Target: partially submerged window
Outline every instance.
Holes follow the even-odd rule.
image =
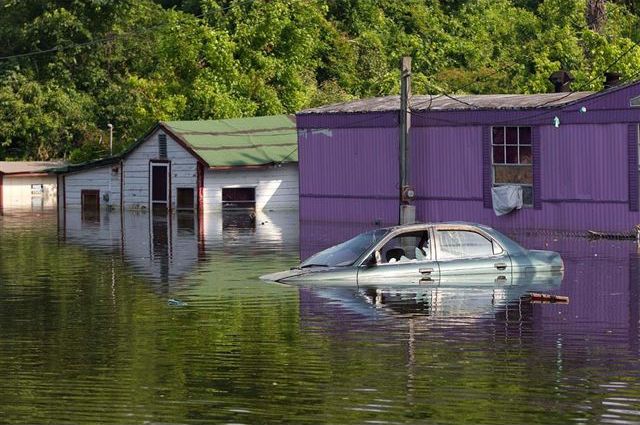
[[[429,234],[428,230],[414,232],[404,233],[395,237],[385,244],[380,251],[380,258],[383,263],[410,262],[426,261],[431,260],[431,256]]]
[[[462,230],[438,230],[438,260],[446,260],[470,258],[488,257],[494,255],[494,243],[480,234],[472,231]]]
[[[195,209],[195,192],[194,188],[177,188],[177,210],[191,210]]]
[[[31,196],[34,197],[42,197],[44,193],[43,184],[31,184]]]
[[[523,195],[523,203],[526,205],[533,205],[533,174],[532,127],[504,127],[500,126],[492,128],[492,150],[493,182],[494,186],[507,185],[517,185],[522,187]]]
[[[81,209],[83,220],[88,220],[95,221],[99,220],[100,216],[100,190],[81,190]]]
[[[222,205],[223,209],[255,209],[255,187],[237,187],[233,188],[222,188]]]

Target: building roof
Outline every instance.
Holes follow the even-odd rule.
[[[411,109],[415,111],[427,110],[444,111],[495,109],[503,110],[548,108],[564,105],[591,96],[595,92],[566,92],[562,93],[520,94],[457,95],[415,95],[411,97],[410,104]],[[400,97],[397,95],[365,99],[329,105],[304,110],[299,114],[363,113],[370,112],[391,112],[400,110]]]
[[[65,162],[59,161],[0,161],[0,173],[5,174],[21,174],[44,173],[54,168],[63,166]]]
[[[216,120],[186,121],[177,121],[161,122],[160,126],[179,139],[191,150],[211,167],[257,166],[278,163],[297,162],[297,134],[295,116],[281,115],[271,116]]]
[[[295,116],[285,115],[241,118],[217,120],[177,121],[160,122],[126,150],[120,154],[79,164],[60,165],[54,172],[61,173],[68,173],[117,163],[142,144],[158,129],[164,130],[193,155],[212,168],[226,168],[269,165],[298,161],[297,146],[297,133]]]

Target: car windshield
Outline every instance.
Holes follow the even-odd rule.
[[[379,241],[387,234],[388,230],[384,229],[377,229],[359,235],[349,240],[320,252],[312,256],[301,264],[300,267],[322,266],[329,267],[351,266],[366,250]]]

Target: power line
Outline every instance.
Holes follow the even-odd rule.
[[[492,72],[479,78],[476,78],[475,80],[460,87],[455,88],[450,92],[456,92],[463,91],[472,86],[480,82],[484,81],[497,74],[501,72],[509,69],[517,65],[516,63],[511,63],[506,66],[496,69]],[[431,108],[433,101],[438,99],[442,97],[448,97],[461,103],[470,104],[463,101],[459,99],[455,98],[453,94],[444,93],[434,96],[429,93],[430,98],[428,104],[427,111]],[[427,101],[421,102],[413,106],[414,108],[422,106],[427,103]]]
[[[608,71],[625,57],[638,47],[640,47],[635,41],[631,40],[632,46],[627,49],[623,52],[610,63],[607,66],[604,70],[604,73]],[[581,90],[573,90],[558,98],[551,99],[526,109],[536,109],[543,108],[552,103],[557,103],[579,92]],[[554,110],[548,110],[526,118],[529,120],[542,117],[546,115],[554,114]],[[595,76],[585,83],[581,85],[581,88],[587,87],[598,79],[602,78],[602,74],[600,74]],[[429,107],[426,111],[412,111],[411,113],[416,115],[425,114],[430,110],[432,101],[430,98]],[[520,118],[496,123],[497,124],[506,124],[519,121],[523,119]],[[459,122],[443,119],[436,119],[443,122],[448,122],[452,124],[460,124]],[[453,99],[463,103],[465,103],[479,109],[478,105],[473,105],[460,99]],[[446,96],[452,98],[454,96],[447,94],[442,94],[437,97]],[[640,75],[640,71],[630,78]],[[555,106],[563,106],[562,104],[554,105]]]

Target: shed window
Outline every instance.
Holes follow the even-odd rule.
[[[161,158],[167,158],[167,138],[165,134],[161,134],[159,135],[158,136],[159,156]]]
[[[640,107],[640,96],[638,96],[636,97],[631,99],[630,102],[630,106],[633,107]]]
[[[236,188],[222,188],[222,205],[223,209],[255,209],[255,187],[240,187]]]
[[[81,190],[81,207],[82,219],[86,221],[99,221],[100,217],[100,190]]]
[[[524,204],[529,206],[533,204],[533,174],[532,127],[500,127],[492,127],[492,148],[493,186],[507,185],[505,184],[522,186]]]
[[[177,188],[177,209],[182,210],[193,210],[195,207],[195,197],[193,188]]]
[[[42,197],[44,192],[43,185],[44,184],[32,184],[31,187],[31,196],[34,197]]]

